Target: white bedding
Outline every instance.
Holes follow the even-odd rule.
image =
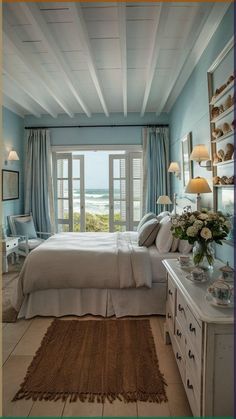
[[[18,285],[13,301],[13,306],[19,310],[25,295],[41,290],[56,289],[91,288],[114,289],[147,287],[150,288],[152,284],[152,269],[150,256],[147,248],[138,246],[137,241],[137,233],[133,232],[127,232],[123,233],[63,233],[54,235],[37,248],[30,253],[25,262],[19,278]]]

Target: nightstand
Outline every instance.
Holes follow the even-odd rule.
[[[16,255],[16,260],[17,262],[19,257],[18,250],[18,246],[19,238],[17,237],[6,237],[6,238],[2,240],[2,257],[3,273],[9,272],[8,271],[8,260],[7,258],[10,254],[12,263],[13,265],[15,262],[15,257]]]
[[[194,416],[233,416],[234,404],[234,308],[224,308],[212,306],[206,298],[207,289],[212,282],[216,280],[220,273],[218,269],[224,265],[219,261],[215,261],[214,270],[207,282],[199,284],[193,283],[185,276],[189,273],[181,269],[176,260],[167,260],[163,261],[167,274],[167,285],[166,319],[165,330],[167,335],[166,344],[170,339],[175,357],[187,396]]]

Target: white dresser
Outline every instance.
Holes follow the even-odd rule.
[[[215,268],[210,280],[201,284],[196,284],[185,278],[188,273],[179,267],[177,260],[164,260],[163,263],[166,269],[168,283],[166,313],[166,341],[170,338],[177,363],[188,399],[194,416],[233,416],[234,398],[234,345],[233,308],[220,308],[212,306],[206,299],[206,291],[209,286],[220,274],[218,268],[224,265],[216,260]]]

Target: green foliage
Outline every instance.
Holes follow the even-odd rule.
[[[85,218],[86,232],[109,232],[109,214],[99,214],[87,213],[86,211]],[[74,225],[74,232],[79,232],[80,230],[80,214],[78,213],[74,213],[73,221]],[[121,219],[119,214],[115,214],[114,219],[115,217],[115,221],[119,221]]]

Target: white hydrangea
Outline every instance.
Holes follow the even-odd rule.
[[[201,237],[206,240],[208,240],[212,238],[212,233],[210,229],[206,227],[203,227],[200,233]]]
[[[190,237],[195,237],[197,232],[195,228],[192,226],[191,226],[187,228],[186,234]]]
[[[208,214],[204,213],[200,213],[198,216],[198,219],[203,220],[203,221],[207,219],[208,219]]]
[[[230,230],[232,227],[232,225],[230,221],[228,220],[227,219],[224,223],[225,226]]]
[[[203,221],[199,220],[196,220],[193,225],[193,226],[197,231],[201,229],[203,226]]]
[[[194,215],[192,214],[189,218],[189,222],[192,223],[194,223],[196,219]]]

